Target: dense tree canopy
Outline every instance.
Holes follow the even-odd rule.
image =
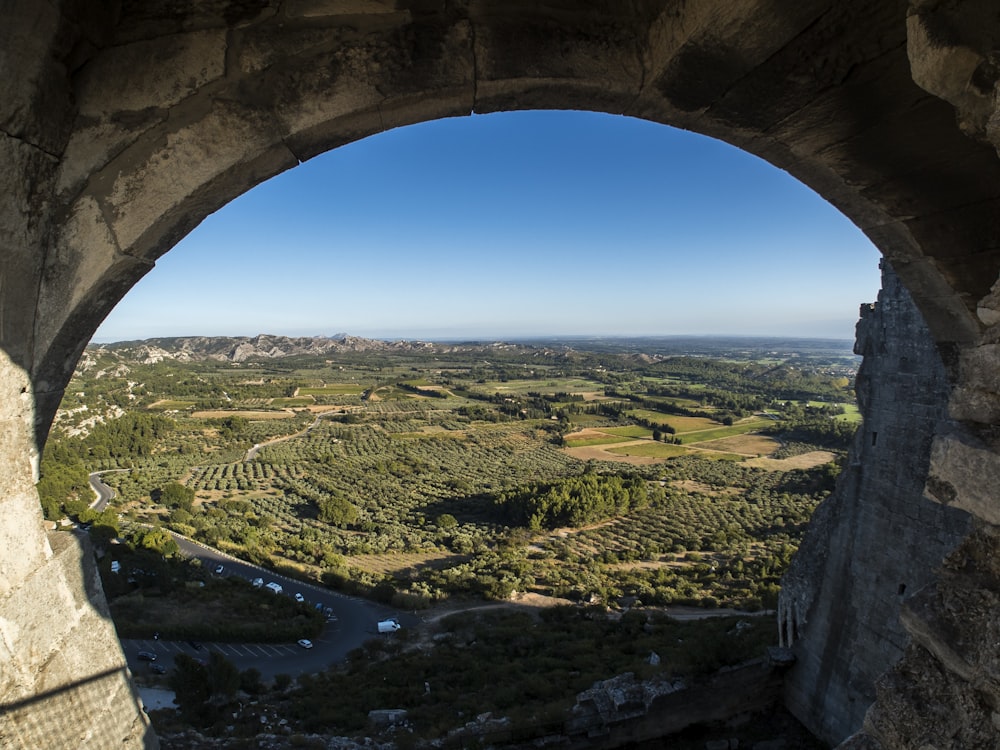
[[[550,529],[562,526],[580,526],[643,507],[648,503],[646,481],[637,476],[606,475],[588,472],[580,476],[565,479],[552,483],[536,483],[499,496],[497,502],[513,523],[527,526],[533,530]]]

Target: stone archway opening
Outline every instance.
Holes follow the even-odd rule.
[[[874,249],[862,233],[806,187],[754,157],[712,139],[642,121],[590,112],[506,112],[429,122],[370,137],[321,155],[260,185],[208,217],[146,276],[96,335],[99,342],[160,336],[348,333],[381,338],[469,338],[555,335],[782,335],[850,339],[853,335],[858,301],[874,299],[879,284]],[[134,302],[141,288],[149,302]]]

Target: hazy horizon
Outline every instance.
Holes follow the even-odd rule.
[[[461,343],[516,343],[608,340],[612,341],[663,340],[686,340],[786,341],[836,342],[851,346],[855,338],[816,336],[713,334],[589,334],[547,334],[492,336],[467,336],[441,337],[381,335],[362,336],[351,332],[339,331],[335,333],[276,333],[262,331],[254,334],[207,334],[189,333],[162,335],[105,341],[94,338],[90,343],[108,345],[164,339],[209,338],[254,338],[259,337],[316,338],[337,339],[345,336],[387,342],[401,341],[456,344]]]

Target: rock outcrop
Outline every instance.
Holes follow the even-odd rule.
[[[940,356],[917,309],[888,264],[883,263],[883,287],[875,304],[862,306],[855,351],[864,356],[855,387],[864,422],[857,433],[834,493],[817,508],[804,541],[782,582],[778,614],[780,639],[794,650],[799,661],[787,677],[786,702],[792,712],[826,741],[836,744],[856,731],[876,696],[874,681],[901,658],[911,638],[899,616],[904,602],[934,580],[943,560],[972,528],[969,514],[933,502],[923,495],[934,434],[947,425],[948,381]]]

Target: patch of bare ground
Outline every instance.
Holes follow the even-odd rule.
[[[829,463],[836,459],[836,455],[829,451],[814,451],[783,459],[776,459],[763,457],[747,460],[746,465],[773,471],[788,471],[796,469],[807,469]]]
[[[445,603],[425,611],[422,616],[422,620],[426,623],[436,622],[448,616],[462,612],[477,611],[492,609],[519,609],[537,614],[542,609],[560,606],[575,605],[573,601],[566,599],[529,592],[515,592],[507,601],[480,604]]]
[[[697,493],[709,496],[734,496],[739,494],[743,491],[739,488],[729,487],[718,488],[708,484],[689,479],[687,480],[676,480],[669,483],[672,486],[690,493]]]
[[[153,410],[161,407],[166,404],[178,403],[176,399],[164,398],[165,399],[160,399],[148,405],[147,409]]]
[[[564,436],[566,440],[596,439],[609,437],[609,434],[603,431],[593,428],[582,428]]]
[[[585,526],[577,527],[561,527],[554,529],[547,534],[547,538],[564,538],[587,531],[607,527],[617,523],[617,519],[613,518]]]

